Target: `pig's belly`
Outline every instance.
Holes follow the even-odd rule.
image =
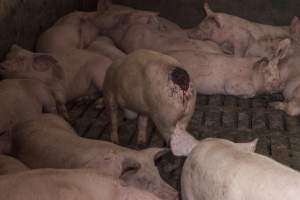
[[[225,87],[224,79],[220,77],[216,76],[201,76],[194,78],[195,87],[197,91],[197,93],[210,95],[213,94],[224,94],[225,92],[224,85]]]

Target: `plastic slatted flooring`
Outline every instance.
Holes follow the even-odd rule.
[[[231,96],[217,95],[212,96],[198,95],[196,109],[192,119],[188,127],[189,132],[199,139],[209,137],[225,138],[237,142],[246,142],[258,137],[259,140],[256,152],[269,156],[282,163],[300,171],[300,122],[298,117],[290,117],[283,112],[275,110],[268,106],[268,102],[279,100],[284,100],[280,94],[270,96],[261,96],[250,99],[243,99]],[[84,104],[77,102],[72,103],[68,105],[71,117],[74,121],[74,126],[80,136],[95,139],[110,140],[110,125],[104,109],[98,110],[94,108],[94,100]],[[169,184],[178,189],[181,169],[184,161],[182,158],[175,158],[169,153],[164,156],[158,163],[161,175]],[[120,144],[132,148],[139,149],[136,143],[136,133],[135,135],[136,124],[135,120],[131,121],[123,119],[120,114],[119,129]],[[148,140],[147,147],[163,147],[164,143],[157,132],[153,124],[149,123],[148,132]]]

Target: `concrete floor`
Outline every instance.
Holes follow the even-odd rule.
[[[300,170],[300,122],[298,117],[290,117],[280,111],[275,110],[268,106],[268,103],[276,100],[283,100],[282,95],[276,94],[271,96],[261,96],[251,99],[243,99],[231,96],[217,95],[212,96],[198,95],[196,110],[188,128],[189,132],[199,139],[209,137],[225,138],[237,142],[244,142],[249,141],[255,138],[259,138],[259,140],[256,152],[269,156],[278,161],[295,169]],[[95,139],[108,140],[109,142],[110,137],[109,133],[110,129],[109,121],[105,114],[104,109],[98,110],[94,108],[94,101],[90,101],[84,104],[77,102],[68,105],[72,119],[74,119],[74,127],[81,136]],[[169,153],[162,157],[157,164],[160,170],[162,176],[169,184],[178,189],[181,169],[184,161],[184,158],[175,158]],[[120,119],[119,135],[121,141],[121,145],[136,149],[143,148],[136,145],[135,125],[135,121],[124,120]],[[154,146],[163,147],[164,143],[152,123],[148,129],[149,137],[147,147]]]

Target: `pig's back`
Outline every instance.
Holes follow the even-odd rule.
[[[299,173],[269,158],[255,153],[243,152],[235,149],[221,148],[209,148],[205,151],[197,151],[196,148],[188,158],[184,166],[183,171],[185,184],[194,184],[190,187],[194,187],[195,195],[200,197],[201,194],[206,194],[207,200],[237,200],[242,199],[251,200],[255,199],[260,200],[294,200],[300,193],[300,178]]]

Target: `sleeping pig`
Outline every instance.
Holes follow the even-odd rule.
[[[110,66],[106,74],[103,88],[104,98],[106,102],[107,110],[110,114],[112,126],[112,141],[118,143],[118,107],[127,109],[138,113],[138,143],[142,144],[146,142],[146,130],[148,118],[152,120],[165,140],[168,142],[170,135],[177,131],[185,131],[187,125],[193,113],[195,105],[196,94],[189,76],[187,72],[183,69],[181,64],[173,58],[150,50],[138,50],[115,62]]]
[[[141,190],[126,184],[124,181],[108,176],[104,176],[95,169],[39,169],[37,170],[32,170],[11,175],[0,176],[0,199],[11,200],[27,200],[31,199],[56,200],[129,200],[162,200],[162,199],[146,191]]]
[[[209,7],[207,3],[203,4],[207,15],[205,19],[196,27],[191,31],[189,35],[191,38],[205,40],[211,40],[217,43],[225,48],[224,50],[230,51],[239,56],[243,56],[247,48],[253,41],[258,40],[265,37],[269,37],[273,38],[278,37],[289,37],[290,35],[288,27],[279,27],[268,25],[260,24],[246,20],[236,16],[229,15],[229,14],[213,12]]]
[[[0,104],[0,134],[4,133],[3,138],[7,134],[9,134],[10,129],[17,123],[26,121],[34,118],[44,112],[57,113],[68,119],[68,117],[64,103],[60,101],[60,100],[52,89],[41,82],[37,80],[25,79],[9,79],[0,81],[0,97],[2,100]],[[5,149],[1,149],[5,154]]]
[[[166,151],[166,149],[158,148],[151,148],[144,150],[138,151],[119,146],[108,142],[83,138],[77,135],[73,128],[64,120],[56,115],[48,114],[39,115],[36,119],[18,125],[12,130],[11,137],[11,145],[10,154],[22,161],[31,168],[69,168],[73,169],[80,168],[96,168],[99,172],[124,180],[127,184],[153,193],[162,199],[171,200],[177,199],[177,191],[162,180],[156,167],[154,161],[162,156]]]
[[[29,168],[24,164],[20,161],[16,159],[13,157],[6,155],[0,155],[0,175],[11,174],[12,174],[29,170]]]
[[[198,141],[186,134],[175,134],[171,136],[171,146],[172,150],[175,155],[188,156],[184,164],[181,176],[181,191],[183,200],[193,200],[197,199],[206,200],[239,200],[243,199],[270,200],[294,200],[299,198],[300,192],[300,173],[269,158],[256,153],[254,153],[256,147],[257,139],[248,143],[235,143],[225,139],[209,138]]]
[[[187,70],[195,84],[196,91],[203,94],[217,94],[234,95],[249,98],[261,93],[269,93],[281,91],[284,83],[280,76],[279,61],[285,60],[290,44],[290,40],[283,40],[278,46],[272,58],[251,57],[247,58],[216,54],[212,54],[200,52],[186,51],[177,51],[166,53],[175,58],[182,63],[184,63],[185,70]]]

